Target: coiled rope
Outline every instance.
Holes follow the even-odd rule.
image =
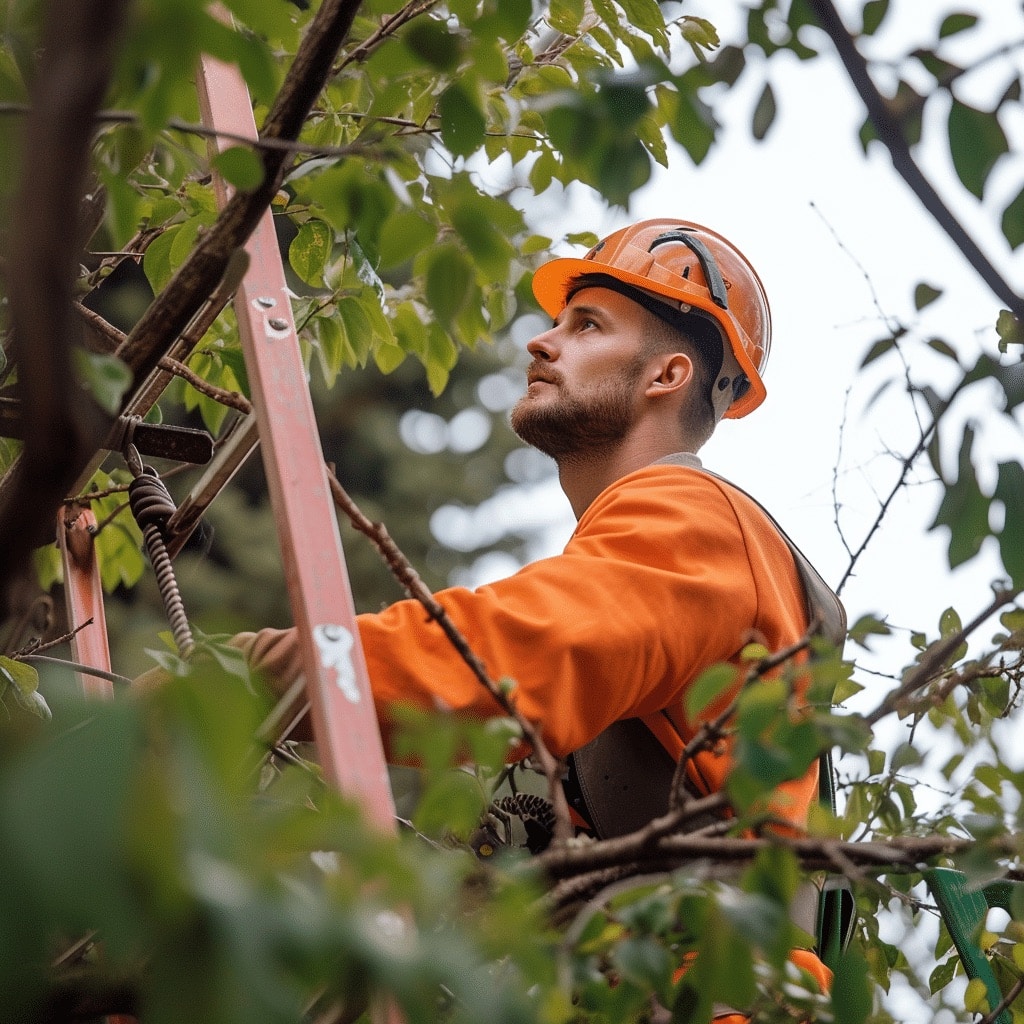
[[[164,530],[167,522],[177,509],[165,485],[153,468],[144,464],[135,446],[131,441],[131,424],[128,428],[123,450],[126,463],[134,478],[129,486],[128,494],[131,511],[142,532],[145,545],[155,573],[156,580],[176,647],[183,658],[190,657],[195,645],[165,541]]]

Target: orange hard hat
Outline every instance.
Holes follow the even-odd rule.
[[[771,337],[771,315],[762,281],[744,255],[729,241],[716,232],[693,222],[666,218],[642,221],[608,235],[581,258],[557,258],[541,266],[533,277],[533,291],[542,309],[555,318],[566,305],[574,279],[583,275],[604,274],[646,292],[684,314],[694,313],[714,320],[726,340],[722,369],[711,396],[717,417],[739,418],[754,410],[766,398],[762,375],[768,356]]]

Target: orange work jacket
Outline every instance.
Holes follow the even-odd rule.
[[[773,652],[800,640],[808,626],[805,600],[793,558],[778,532],[752,500],[723,481],[688,466],[655,464],[631,473],[606,488],[585,511],[562,554],[534,562],[507,578],[474,590],[451,588],[435,594],[495,680],[506,675],[516,680],[514,695],[519,710],[537,726],[552,752],[562,757],[581,747],[619,718],[644,718],[675,758],[700,723],[686,721],[681,702],[688,688],[707,666],[735,659],[743,646],[755,637]],[[390,730],[389,707],[401,701],[482,718],[500,714],[499,709],[418,602],[406,599],[377,614],[359,616],[360,633],[385,744]],[[804,779],[786,785],[778,810],[800,825],[817,793],[817,766]],[[700,788],[715,791],[723,785],[730,766],[727,753],[702,753],[696,760]]]

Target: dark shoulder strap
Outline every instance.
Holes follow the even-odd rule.
[[[675,769],[675,762],[654,735],[639,718],[615,722],[597,737],[572,755],[571,777],[586,807],[578,808],[591,825],[599,838],[609,838],[635,831],[667,811],[671,782]],[[683,465],[708,474],[745,495],[758,506],[780,535],[791,552],[803,587],[808,617],[818,633],[838,646],[846,640],[846,613],[839,599],[771,515],[759,502],[727,480],[706,470],[694,454],[681,453],[659,460],[663,463]],[[690,826],[695,829],[705,826],[706,821],[697,821]]]
[[[750,494],[727,479],[703,467],[698,457],[690,453],[678,453],[659,460],[659,464],[674,464],[696,469],[718,480],[742,494],[755,504],[770,522],[789,549],[794,560],[804,591],[809,621],[817,626],[816,632],[837,646],[841,646],[845,641],[847,629],[846,612],[840,600],[768,510]]]

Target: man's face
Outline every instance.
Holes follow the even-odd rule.
[[[511,426],[524,441],[560,461],[603,454],[616,449],[629,433],[639,414],[645,356],[640,355],[646,311],[628,298],[608,289],[593,287],[576,292],[551,329],[533,339],[526,347],[534,359],[527,371],[528,390],[511,412]]]

